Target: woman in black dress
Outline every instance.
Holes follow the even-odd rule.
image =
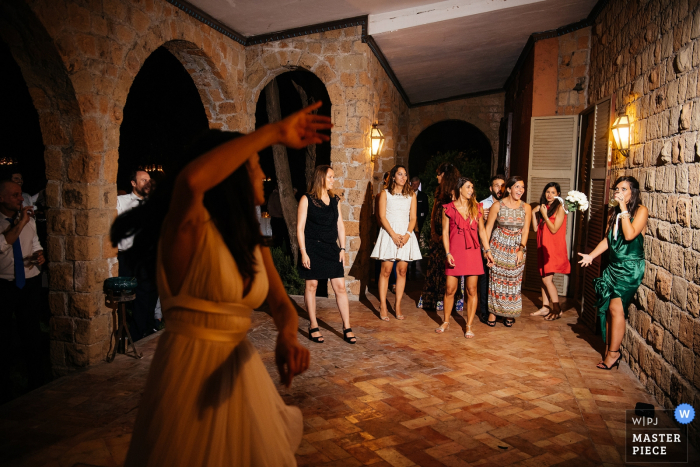
[[[320,344],[324,341],[318,327],[316,316],[316,292],[319,280],[330,280],[343,323],[344,341],[355,345],[356,339],[350,327],[349,312],[349,303],[345,285],[344,273],[345,253],[345,232],[338,196],[330,196],[329,191],[333,188],[334,178],[334,171],[328,164],[316,167],[312,183],[308,192],[301,199],[298,206],[297,233],[302,262],[300,276],[306,280],[305,295],[305,302],[309,316],[309,339]]]

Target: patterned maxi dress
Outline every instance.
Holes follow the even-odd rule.
[[[440,240],[437,242],[430,241],[429,262],[426,274],[424,287],[418,304],[418,308],[438,312],[443,311],[444,305],[444,298],[446,286],[446,276],[445,272],[446,256],[442,239],[442,219],[443,205],[436,200],[431,215],[431,232],[436,232],[440,233]],[[464,278],[462,277],[460,283],[460,287],[455,296],[455,307],[458,312],[462,312],[464,304]]]
[[[491,269],[490,274],[488,304],[489,312],[497,316],[514,319],[520,316],[522,309],[521,291],[522,279],[525,263],[524,258],[521,264],[517,266],[517,250],[521,242],[522,231],[525,221],[525,213],[522,200],[517,209],[510,209],[500,200],[500,205],[495,229],[492,235],[490,243],[491,253],[494,259],[494,265]]]

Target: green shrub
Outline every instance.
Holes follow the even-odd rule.
[[[305,288],[305,280],[300,277],[298,271],[293,262],[291,256],[287,255],[281,247],[271,247],[271,252],[273,261],[285,288],[288,294],[293,295],[303,295]]]
[[[476,151],[464,152],[450,151],[440,154],[433,155],[428,161],[423,172],[419,176],[421,180],[424,193],[427,195],[429,203],[429,217],[432,212],[434,201],[434,194],[438,184],[436,174],[437,168],[444,162],[450,162],[456,166],[462,176],[469,178],[473,181],[477,198],[479,201],[489,196],[488,183],[490,176],[490,170],[489,161],[476,158]],[[427,255],[429,250],[431,231],[430,217],[424,224],[421,233],[420,246],[422,255]]]

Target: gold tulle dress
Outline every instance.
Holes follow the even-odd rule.
[[[268,293],[268,281],[260,249],[255,250],[257,269],[250,291],[243,297],[244,285],[235,262],[213,222],[207,220],[204,234],[192,260],[179,294],[172,297],[160,258],[158,262],[158,285],[166,327],[155,352],[137,417],[125,466],[213,466],[296,466],[294,454],[301,441],[303,430],[302,414],[298,408],[285,405],[256,350],[245,337],[251,323],[250,315],[253,309],[263,303]]]

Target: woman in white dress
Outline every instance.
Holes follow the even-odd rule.
[[[166,327],[154,355],[126,459],[125,466],[296,466],[294,454],[301,440],[303,429],[301,410],[284,404],[255,348],[246,339],[252,310],[267,299],[278,331],[275,358],[282,382],[289,387],[293,377],[309,368],[309,352],[297,340],[297,316],[274,266],[269,249],[264,246],[254,206],[264,203],[263,177],[257,152],[275,143],[297,148],[326,141],[328,137],[315,132],[332,127],[329,118],[310,114],[320,102],[275,123],[267,125],[247,136],[210,129],[186,150],[176,175],[160,185],[149,200],[141,206],[119,217],[112,228],[112,242],[136,232],[133,249],[134,257],[151,258],[157,251],[156,272]]]
[[[371,258],[382,261],[378,286],[380,303],[380,320],[389,321],[386,300],[389,278],[391,274],[394,262],[398,260],[395,301],[395,317],[400,320],[404,319],[400,306],[405,287],[408,262],[422,259],[419,246],[413,230],[417,220],[417,205],[416,196],[408,182],[407,170],[404,166],[396,165],[391,169],[386,189],[380,193],[378,214],[381,227]]]

